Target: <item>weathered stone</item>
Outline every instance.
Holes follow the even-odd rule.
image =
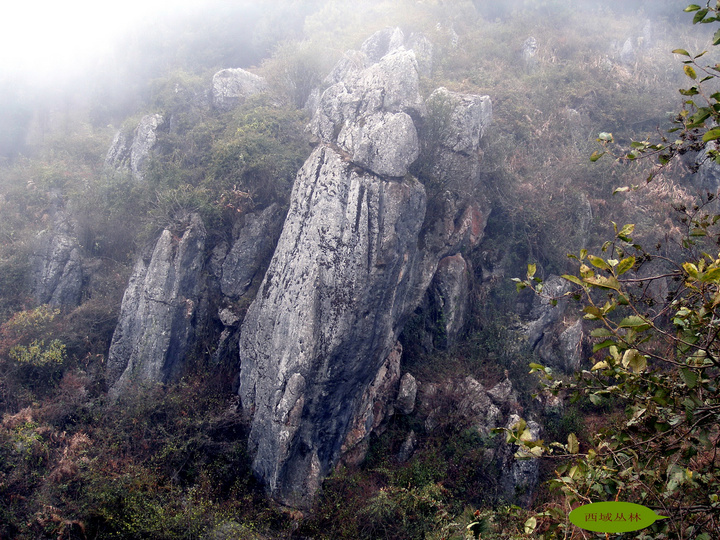
[[[436,319],[440,322],[441,343],[436,344],[443,348],[450,348],[454,346],[467,321],[470,306],[469,275],[467,264],[461,254],[457,254],[442,259],[439,263],[429,291],[437,313]]]
[[[574,323],[568,326],[559,336],[559,351],[564,363],[564,367],[567,372],[575,372],[579,370],[583,357],[582,353],[584,333],[581,319],[577,319]]]
[[[572,373],[579,367],[583,357],[583,349],[584,334],[579,314],[572,312],[566,295],[571,289],[570,283],[557,276],[550,276],[544,284],[543,297],[535,300],[530,315],[531,320],[526,327],[526,333],[529,344],[546,364]],[[557,305],[553,306],[551,302],[553,298],[557,300]]]
[[[229,327],[234,326],[240,321],[240,317],[233,312],[233,311],[228,308],[224,308],[218,312],[218,316],[223,325]]]
[[[632,38],[628,38],[624,43],[620,52],[620,59],[622,63],[629,66],[635,63],[636,57],[635,51]]]
[[[248,214],[245,219],[245,225],[239,232],[237,238],[222,264],[221,290],[224,295],[230,297],[241,297],[246,293],[256,275],[262,266],[271,257],[273,248],[282,227],[281,208],[275,203],[265,208],[260,214]]]
[[[53,307],[64,308],[71,308],[80,305],[83,280],[82,263],[79,247],[76,239],[65,233],[47,230],[39,233],[36,238],[34,248],[30,257],[31,267],[31,287],[35,300],[40,304],[48,304]]]
[[[261,77],[239,68],[231,69],[224,69],[214,74],[212,81],[212,96],[213,104],[217,109],[225,111],[232,109],[241,104],[249,97],[267,90],[267,86],[265,80]]]
[[[286,504],[307,507],[320,480],[331,470],[341,454],[341,448],[364,393],[392,349],[405,319],[419,302],[425,289],[418,286],[418,235],[424,219],[425,195],[422,185],[414,179],[387,182],[375,176],[360,174],[329,147],[317,147],[297,176],[285,225],[269,268],[243,323],[240,342],[241,374],[240,394],[245,412],[254,412],[249,440],[254,472],[266,483],[272,495]],[[298,428],[288,426],[278,408],[290,379],[299,373],[306,382],[301,406],[296,404],[302,421]]]
[[[492,120],[492,103],[488,96],[455,93],[441,87],[434,91],[426,100],[427,118],[422,136],[423,150],[423,163],[428,172],[444,185],[458,193],[472,192],[479,173],[480,155],[480,141],[485,134]]]
[[[358,465],[364,460],[369,446],[369,437],[372,432],[376,432],[379,426],[394,413],[393,399],[397,391],[398,382],[400,378],[400,362],[402,354],[402,345],[398,342],[378,371],[373,382],[367,387],[360,401],[360,405],[350,424],[350,428],[341,448],[343,462],[347,464]]]
[[[146,162],[151,155],[157,141],[157,129],[164,124],[163,116],[159,114],[152,114],[143,116],[131,136],[122,130],[117,133],[106,156],[105,165],[110,168],[120,171],[130,172],[135,180],[140,181],[144,180]]]
[[[408,415],[414,411],[417,392],[417,381],[410,373],[406,373],[401,379],[395,405],[398,411],[402,414]]]
[[[458,386],[456,392],[459,397],[458,412],[464,420],[468,422],[482,435],[486,435],[497,426],[502,415],[500,409],[492,403],[484,387],[477,381],[471,377],[466,377]]]
[[[412,429],[408,436],[403,443],[398,453],[397,459],[401,463],[407,462],[414,452],[417,445],[417,437],[415,431]]]
[[[399,177],[407,174],[409,167],[417,158],[419,154],[419,144],[415,126],[410,116],[405,113],[396,113],[380,112],[367,116],[364,122],[351,124],[342,129],[337,140],[339,146],[351,153],[353,162],[380,175],[394,177]]]
[[[486,392],[496,404],[505,404],[512,399],[513,393],[513,388],[512,383],[508,377]]]
[[[387,54],[396,50],[403,46],[405,40],[404,35],[401,29],[396,27],[388,27],[375,33],[364,41],[361,46],[360,51],[365,54],[371,63],[377,62]]]
[[[521,53],[523,62],[526,70],[530,72],[534,71],[537,67],[538,60],[537,59],[538,44],[536,38],[531,36],[527,38],[523,44]]]
[[[111,344],[108,356],[107,380],[111,388],[111,395],[117,397],[124,388],[133,383],[167,382],[175,379],[183,373],[185,356],[192,342],[200,294],[203,287],[204,252],[206,232],[200,217],[194,213],[179,242],[168,229],[162,232],[148,264],[143,258],[138,259],[123,298],[119,320]]]
[[[425,36],[414,32],[407,41],[407,46],[406,48],[413,51],[416,57],[419,72],[421,76],[429,77],[432,75],[433,65],[433,58],[434,48],[432,42]]]
[[[423,106],[419,91],[418,69],[414,54],[401,48],[384,55],[379,62],[361,70],[357,69],[350,59],[344,59],[331,77],[340,80],[323,92],[310,125],[311,132],[325,143],[336,144],[347,153],[353,162],[382,176],[404,176],[419,154],[419,146],[416,128],[412,119],[412,115],[421,113]],[[361,55],[360,66],[365,63]]]

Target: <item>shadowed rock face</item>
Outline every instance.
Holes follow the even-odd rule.
[[[278,500],[292,506],[306,506],[312,502],[308,499],[339,458],[341,447],[362,395],[391,350],[404,321],[425,291],[418,287],[418,235],[424,219],[425,191],[420,183],[411,179],[398,182],[358,173],[332,149],[319,146],[299,172],[293,191],[291,206],[275,254],[258,293],[245,318],[240,339],[241,380],[240,393],[244,410],[254,412],[250,436],[250,448],[254,455],[253,468]]]
[[[179,240],[166,228],[157,242],[149,263],[140,258],[136,264],[123,298],[119,321],[112,339],[108,357],[107,379],[114,397],[130,384],[136,382],[148,383],[169,381],[178,377],[184,367],[184,359],[192,340],[199,298],[203,286],[202,279],[206,231],[198,215],[192,215],[189,224]]]

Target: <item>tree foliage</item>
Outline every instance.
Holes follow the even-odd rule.
[[[609,414],[602,428],[585,441],[570,433],[566,443],[524,442],[521,424],[506,433],[508,440],[523,446],[522,451],[533,456],[553,454],[564,460],[549,485],[562,494],[561,502],[547,507],[539,516],[538,531],[549,537],[579,538],[583,534],[568,521],[567,514],[578,505],[609,500],[618,500],[643,504],[669,517],[636,534],[638,538],[716,538],[720,528],[720,457],[717,452],[720,439],[720,393],[717,382],[720,369],[720,239],[717,228],[720,216],[711,212],[715,194],[708,194],[707,198],[690,209],[678,206],[685,232],[680,257],[668,257],[660,244],[650,251],[634,240],[635,225],[614,226],[614,238],[604,244],[597,255],[583,249],[575,259],[577,272],[562,276],[577,287],[570,293],[584,302],[584,319],[594,322],[592,366],[568,380],[557,376],[549,367],[531,363],[531,370],[540,374],[548,391],[570,397],[571,401],[586,400]],[[694,56],[681,48],[672,52],[686,58],[683,71],[694,83],[679,92],[687,98],[671,132],[659,142],[634,142],[621,159],[630,160],[649,155],[657,158],[657,167],[647,182],[674,158],[690,151],[704,151],[708,159],[720,164],[720,153],[712,142],[720,138],[720,92],[715,92],[720,74],[720,65],[704,66],[699,63],[706,51]],[[720,2],[712,8],[709,1],[704,7],[693,3],[684,10],[693,14],[693,24],[720,22]],[[518,289],[529,288],[542,295],[544,285],[531,264],[524,280],[516,279]],[[611,133],[602,133],[598,140],[608,147],[614,143]],[[713,45],[720,45],[720,29],[713,37]]]

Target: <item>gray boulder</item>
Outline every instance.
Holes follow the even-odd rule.
[[[410,414],[414,411],[417,392],[417,380],[409,373],[407,373],[401,378],[395,405],[398,411],[402,414]]]
[[[341,447],[342,462],[346,464],[357,465],[363,461],[367,453],[371,433],[376,433],[385,420],[394,414],[394,399],[400,377],[400,362],[402,354],[402,345],[398,342],[376,374],[374,380],[365,390],[360,400],[360,405],[351,421],[349,430]]]
[[[249,97],[267,91],[267,86],[265,80],[261,77],[240,68],[228,69],[224,69],[214,74],[212,81],[212,101],[214,106],[218,109],[224,111],[230,110],[241,104]]]
[[[366,39],[361,46],[360,50],[369,60],[372,63],[378,62],[387,54],[398,49],[404,45],[405,38],[401,29],[397,27],[388,27],[375,33]]]
[[[274,203],[258,214],[248,214],[245,219],[245,224],[239,232],[236,239],[222,264],[222,270],[221,289],[224,296],[231,297],[240,297],[245,294],[262,265],[270,258],[275,242],[279,236],[282,225],[281,207]]]
[[[123,298],[119,320],[111,342],[106,377],[111,389],[111,396],[116,397],[131,384],[166,382],[177,379],[183,373],[185,356],[191,346],[195,328],[201,292],[203,288],[204,254],[206,231],[199,216],[193,213],[180,239],[176,238],[170,230],[163,231],[148,263],[142,258],[138,259]]]
[[[573,288],[569,282],[557,276],[550,276],[544,284],[543,297],[535,297],[530,315],[531,320],[525,327],[529,345],[533,348],[543,362],[550,366],[561,369],[569,373],[575,371],[579,368],[583,358],[583,347],[585,335],[580,314],[569,301],[568,296],[563,296]],[[553,306],[551,302],[552,297],[557,300],[557,305]]]
[[[636,57],[635,49],[633,45],[633,38],[627,38],[622,47],[620,51],[620,60],[624,65],[629,66],[635,63]]]

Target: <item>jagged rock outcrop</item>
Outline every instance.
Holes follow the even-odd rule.
[[[492,120],[492,103],[488,96],[456,93],[441,87],[434,91],[426,101],[428,116],[423,132],[424,145],[422,161],[425,169],[425,174],[432,176],[443,185],[457,193],[466,194],[472,191],[479,173],[480,155],[480,142]]]
[[[120,171],[130,172],[135,180],[144,181],[145,165],[153,150],[157,141],[157,129],[164,124],[164,117],[159,114],[151,114],[143,117],[131,134],[123,130],[118,131],[106,156],[105,163],[106,167]]]
[[[267,91],[267,86],[265,80],[261,77],[240,68],[224,69],[214,74],[212,81],[212,101],[214,106],[221,111],[225,111],[230,110],[241,104],[249,97]]]
[[[241,297],[246,293],[256,275],[264,262],[269,259],[282,226],[281,209],[275,202],[257,214],[248,214],[245,218],[245,223],[228,253],[224,258],[222,265],[221,291],[226,297]]]
[[[361,452],[368,436],[392,411],[399,380],[399,348],[392,352],[403,326],[423,298],[442,258],[480,240],[488,214],[480,205],[448,192],[440,196],[431,219],[426,220],[427,199],[424,186],[408,173],[420,150],[417,125],[425,111],[419,92],[418,66],[413,52],[405,49],[401,32],[394,30],[374,35],[359,52],[346,54],[328,79],[329,87],[321,94],[309,128],[320,142],[297,175],[285,224],[266,275],[242,325],[240,339],[240,394],[243,411],[251,418],[249,442],[253,470],[276,500],[293,507],[308,508],[321,481],[342,458],[350,460]],[[482,136],[479,129],[469,138]]]
[[[500,424],[502,417],[502,412],[498,404],[494,403],[490,396],[481,383],[471,377],[467,377],[461,380],[450,380],[443,384],[424,383],[420,385],[421,414],[425,416],[425,429],[431,431],[448,422],[461,423],[476,430],[480,435],[486,435]]]
[[[53,307],[62,308],[71,308],[80,305],[83,281],[82,260],[78,243],[76,239],[70,235],[62,232],[46,230],[41,232],[36,236],[34,248],[30,256],[31,270],[31,287],[35,300],[40,304],[48,304]]]
[[[164,230],[156,244],[150,260],[138,259],[123,298],[119,320],[113,336],[108,356],[107,381],[111,388],[111,395],[117,397],[123,389],[134,383],[166,382],[177,378],[183,372],[185,356],[192,342],[197,319],[200,295],[203,288],[204,254],[206,235],[205,228],[198,214],[192,214],[182,236],[178,238],[168,229]]]
[[[311,132],[325,143],[337,145],[341,151],[347,152],[348,160],[381,176],[399,177],[404,176],[419,154],[419,139],[412,116],[422,113],[423,105],[419,92],[418,66],[413,52],[396,47],[378,61],[361,70],[355,67],[359,64],[364,66],[369,61],[366,54],[361,52],[355,56],[360,62],[353,62],[346,58],[332,77],[340,80],[322,92],[317,109],[310,125]]]
[[[439,327],[439,339],[435,345],[441,348],[450,348],[454,346],[469,317],[470,299],[470,278],[467,263],[460,253],[442,259],[439,263],[429,291],[433,306],[437,312],[435,318]]]
[[[244,411],[254,411],[250,435],[253,468],[277,499],[292,506],[304,506],[341,455],[341,447],[364,393],[390,352],[403,323],[424,290],[418,287],[418,237],[424,217],[425,191],[417,180],[392,181],[359,172],[330,147],[317,147],[298,174],[291,199],[291,205],[278,245],[257,297],[249,309],[242,327],[240,343],[241,377],[240,394]]]
[[[342,459],[345,464],[360,464],[365,457],[369,446],[369,438],[372,432],[376,432],[386,418],[390,417],[394,412],[395,397],[398,391],[398,382],[400,378],[400,362],[402,354],[402,345],[398,342],[377,372],[374,380],[365,390],[360,400],[360,404],[352,420],[350,428],[341,448]]]

